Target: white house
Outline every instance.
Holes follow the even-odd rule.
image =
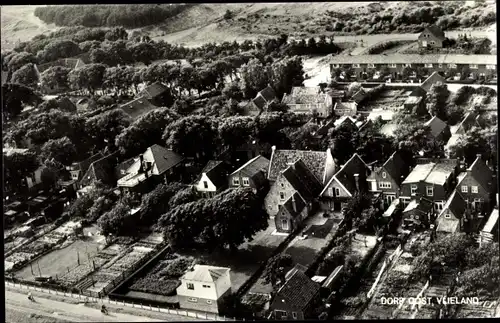
[[[192,269],[187,271],[181,278],[181,285],[177,288],[177,292],[180,308],[185,309],[190,309],[214,313],[219,313],[219,309],[225,297],[231,294],[231,289],[230,268],[220,267],[216,267],[205,265],[195,265]]]
[[[207,164],[202,171],[195,184],[195,189],[199,192],[205,197],[212,197],[227,187],[227,177],[228,173],[224,164],[222,161],[216,161],[210,160]]]

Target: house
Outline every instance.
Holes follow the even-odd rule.
[[[227,187],[227,174],[228,174],[226,165],[221,161],[210,160],[207,164],[203,169],[201,174],[198,178],[194,186],[197,191],[201,193],[202,196],[207,197],[212,197],[223,190]]]
[[[360,88],[357,92],[352,95],[351,100],[355,102],[355,103],[359,105],[367,96],[367,94],[366,90],[363,89],[365,88]]]
[[[97,104],[95,100],[90,98],[85,98],[87,97],[76,100],[76,104],[77,112],[82,113],[89,111],[91,111],[97,109]]]
[[[263,112],[268,110],[268,106],[273,102],[277,102],[278,100],[275,92],[272,87],[269,85],[258,93],[255,98],[250,101],[244,108],[244,115],[252,116],[256,116]]]
[[[120,106],[120,107],[126,114],[130,116],[132,120],[136,120],[147,113],[153,110],[158,109],[158,107],[150,103],[149,100],[144,97],[139,97]]]
[[[421,96],[409,96],[406,100],[403,105],[404,110],[408,113],[411,113],[420,114],[426,110],[425,102],[423,97]]]
[[[119,153],[115,152],[101,158],[91,163],[88,169],[81,179],[78,186],[77,197],[85,194],[94,186],[96,182],[99,182],[110,187],[114,187],[116,184],[116,178],[114,172],[115,167],[118,163],[118,154]]]
[[[321,184],[309,168],[305,164],[302,159],[298,159],[288,165],[280,173],[271,186],[269,191],[264,200],[265,208],[268,214],[272,217],[276,216],[282,209],[282,205],[288,202],[287,206],[293,206],[293,201],[289,199],[296,194],[300,195],[300,200],[295,197],[295,201],[300,207],[300,203],[304,202],[307,215],[311,214],[315,207],[316,199],[321,189]],[[287,229],[280,228],[282,232],[292,232],[290,225]],[[302,212],[302,208],[297,207],[295,211],[288,213]],[[277,230],[280,231],[280,229],[277,225]]]
[[[318,151],[284,150],[276,149],[276,146],[272,146],[271,149],[272,150],[269,167],[268,175],[268,179],[272,185],[277,179],[281,172],[285,170],[289,166],[293,164],[300,159],[309,171],[311,171],[319,183],[323,185],[327,183],[333,175],[335,171],[335,163],[330,149],[328,149],[324,152]]]
[[[330,69],[332,75],[340,69],[342,70],[353,69],[353,80],[361,79],[363,74],[372,71],[386,70],[391,79],[398,80],[404,78],[402,73],[405,68],[425,68],[429,73],[438,72],[449,74],[451,70],[454,74],[463,70],[469,71],[473,70],[475,74],[488,79],[496,77],[497,62],[496,61],[496,55],[472,55],[450,54],[428,54],[424,55],[416,54],[389,54],[385,55],[338,55],[332,58]]]
[[[298,229],[304,220],[308,217],[310,209],[307,206],[306,202],[302,198],[300,194],[296,190],[284,203],[278,205],[278,211],[274,218],[275,221],[276,231],[282,233],[291,233]]]
[[[384,201],[386,207],[390,205],[396,199],[400,197],[400,188],[403,181],[409,173],[409,168],[403,160],[399,152],[394,152],[381,167],[371,166],[371,172],[367,179],[369,192],[382,192]]]
[[[368,189],[366,180],[370,174],[370,170],[358,154],[354,154],[344,165],[340,166],[340,168],[325,186],[320,195],[320,200],[321,208],[326,211],[331,211],[338,212],[342,210],[350,199],[356,192],[367,191]]]
[[[35,69],[37,73],[39,79],[41,83],[40,85],[43,92],[47,94],[54,94],[63,92],[71,90],[67,87],[62,87],[45,84],[43,83],[40,75],[45,71],[52,67],[59,68],[67,68],[71,70],[75,70],[79,69],[88,64],[88,55],[84,54],[70,58],[58,59],[58,60],[39,65],[35,65]]]
[[[335,104],[333,109],[334,115],[339,116],[355,116],[357,112],[357,103],[355,102],[338,102],[338,100]]]
[[[293,87],[290,94],[284,94],[282,101],[285,104],[289,106],[289,111],[298,114],[310,114],[317,113],[318,117],[325,118],[331,116],[332,112],[333,99],[330,95],[326,93],[319,87]]]
[[[433,210],[434,212],[433,204],[431,201],[425,198],[418,198],[420,199],[415,199],[410,202],[403,211],[402,216],[402,224],[404,228],[410,228],[422,226],[422,225],[428,227],[433,220]]]
[[[176,290],[179,303],[181,309],[188,309],[218,314],[226,297],[231,294],[231,285],[230,268],[209,266],[207,265],[195,265],[190,269],[180,278],[181,284]]]
[[[62,176],[59,183],[63,188],[67,188],[71,187],[74,191],[78,191],[78,183],[83,177],[92,163],[104,157],[100,152],[82,161],[72,163],[72,165],[66,167],[66,172]]]
[[[141,91],[138,93],[138,97],[141,97],[146,99],[152,104],[156,106],[165,106],[165,97],[170,95],[169,89],[165,86],[159,82],[154,82],[156,83],[151,84],[146,87]]]
[[[499,217],[499,213],[497,208],[495,208],[492,212],[488,218],[487,222],[481,230],[478,238],[480,246],[485,243],[493,242],[493,241],[497,242],[498,240],[498,230],[499,220],[498,222]]]
[[[117,184],[121,191],[128,192],[147,193],[158,184],[162,182],[167,183],[171,181],[179,179],[182,175],[182,162],[184,158],[176,153],[161,146],[155,144],[147,149],[145,152],[137,157],[133,158],[133,162],[127,160],[125,163],[129,167],[120,167],[120,177]]]
[[[485,163],[480,154],[478,154],[476,159],[464,173],[458,174],[456,190],[468,204],[473,212],[476,212],[482,215],[489,214],[495,203],[494,196],[496,192],[496,187],[492,171]]]
[[[320,285],[306,276],[303,270],[291,270],[285,277],[285,282],[278,290],[271,303],[270,309],[275,320],[299,320],[312,319],[316,318],[314,311],[317,306],[320,299]]]
[[[436,232],[444,232],[449,233],[462,232],[464,228],[465,217],[467,205],[464,199],[455,191],[451,195],[443,209],[440,213],[436,221]]]
[[[336,129],[340,127],[350,127],[354,129],[358,130],[358,125],[360,125],[363,123],[358,123],[358,122],[355,118],[348,116],[343,116],[334,121],[334,125]]]
[[[445,78],[438,73],[440,72],[434,71],[420,86],[420,88],[426,92],[424,93],[428,93],[433,85],[438,84],[438,83],[445,84],[446,82]]]
[[[423,32],[419,35],[418,39],[419,47],[422,48],[443,48],[443,43],[446,38],[444,32],[440,28],[435,25],[432,25],[425,28]]]
[[[450,127],[443,121],[436,116],[435,116],[425,123],[424,124],[424,125],[429,127],[432,135],[436,141],[440,141],[447,142],[451,136]]]
[[[401,191],[400,198],[404,208],[406,207],[412,199],[417,199],[420,197],[424,197],[429,200],[433,201],[436,210],[440,212],[443,208],[445,203],[455,187],[455,181],[458,170],[459,164],[458,160],[454,159],[437,159],[433,161],[425,160],[417,161],[417,163],[422,162],[421,164],[417,164],[414,168],[401,184]]]
[[[269,160],[261,155],[258,155],[250,160],[230,174],[228,178],[229,182],[229,187],[233,188],[242,187],[251,187],[254,193],[268,187],[267,174],[269,167]]]
[[[76,104],[72,101],[66,96],[61,96],[63,97],[58,97],[56,100],[58,104],[60,110],[64,112],[75,113],[77,112],[77,108]]]
[[[326,93],[333,99],[331,100],[335,102],[338,101],[343,101],[346,97],[346,92],[342,90],[331,89]]]
[[[456,145],[457,145],[459,141],[463,139],[469,130],[474,126],[479,126],[479,122],[478,119],[481,115],[478,115],[474,112],[468,112],[459,124],[451,127],[450,128],[451,135],[447,142],[445,146],[445,156],[450,157],[451,148]]]

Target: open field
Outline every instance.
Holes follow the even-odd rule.
[[[55,250],[40,258],[34,263],[32,265],[35,275],[39,275],[38,268],[39,265],[42,275],[55,277],[60,276],[68,272],[68,268],[72,269],[78,265],[78,253],[79,255],[81,264],[88,264],[89,260],[88,261],[87,252],[91,259],[96,255],[100,246],[97,244],[83,240],[78,240],[64,248]],[[34,276],[31,272],[31,266],[27,265],[14,274],[19,278],[29,280],[34,280]]]
[[[25,312],[18,310],[13,309],[9,307],[5,307],[5,322],[8,323],[55,323],[72,322],[63,319],[59,319],[52,316],[48,316],[37,314],[32,314],[34,313],[29,314]]]

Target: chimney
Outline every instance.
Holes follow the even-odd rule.
[[[477,154],[476,157],[480,159],[482,158],[482,155],[481,154]]]
[[[355,173],[357,174],[354,174],[355,183],[356,187],[357,192],[358,191],[360,190],[359,185],[359,174]]]
[[[272,149],[272,152],[273,154],[276,149],[276,146],[274,145],[270,148]]]
[[[296,202],[293,194],[292,196],[292,204],[294,212],[297,212],[297,209]]]

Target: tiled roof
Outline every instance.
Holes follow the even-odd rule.
[[[159,82],[156,82],[148,86],[139,93],[139,96],[141,96],[145,97],[149,99],[153,99],[161,95],[167,91],[169,89]]]
[[[205,265],[195,265],[193,271],[189,270],[183,275],[181,279],[194,281],[201,282],[209,282],[207,283],[215,282],[221,277],[229,273],[230,268],[221,267],[217,267]]]
[[[357,104],[358,103],[349,101],[350,102],[336,102],[334,108],[334,110],[341,110],[348,109],[354,111],[356,111],[357,107]]]
[[[429,31],[433,36],[441,40],[445,40],[445,36],[444,32],[440,28],[435,25],[431,25],[427,27],[426,26],[425,30]]]
[[[263,96],[258,95],[251,101],[260,109],[258,110],[263,110],[267,104],[266,100],[262,97]]]
[[[370,170],[358,154],[355,153],[341,168],[334,176],[352,195],[356,190],[356,185],[355,178],[354,174],[359,174],[360,178],[359,177],[360,185],[369,174]],[[330,183],[325,186],[329,187]],[[332,178],[330,182],[334,179]]]
[[[412,104],[416,105],[420,103],[423,99],[423,97],[417,96],[409,96],[404,103],[405,104]]]
[[[302,160],[297,160],[291,165],[286,168],[282,173],[285,178],[300,195],[306,202],[310,202],[318,195],[321,190],[321,182],[316,179],[315,177],[303,162]]]
[[[493,173],[490,168],[489,168],[481,157],[477,157],[476,159],[467,170],[467,176],[472,176],[482,187],[484,189],[488,191],[490,185],[488,184],[493,182]]]
[[[426,164],[419,164],[415,166],[415,167],[402,183],[417,183],[424,180],[429,174],[431,172],[435,165],[435,163],[430,163]]]
[[[227,181],[227,170],[223,162],[222,161],[218,161],[210,160],[207,164],[202,170],[202,174],[205,173],[206,175],[215,186],[217,188],[219,188],[225,185]],[[201,175],[200,178],[201,180]]]
[[[400,155],[399,152],[394,152],[389,158],[382,166],[385,170],[396,182],[401,183],[402,181],[401,176],[406,176],[408,172],[408,167],[403,160]]]
[[[429,126],[432,134],[435,137],[439,136],[446,128],[447,126],[447,124],[439,118],[435,116],[432,118],[423,125],[428,126]]]
[[[137,119],[141,116],[153,110],[158,108],[150,103],[145,97],[139,97],[119,107],[123,110],[123,111],[133,119]]]
[[[103,183],[110,183],[114,182],[114,168],[116,165],[116,153],[112,153],[98,160],[93,162],[90,166],[80,182],[82,186],[90,185],[94,181],[99,181]]]
[[[284,204],[279,206],[280,208],[284,208],[292,217],[295,217],[301,213],[304,208],[305,208],[306,204],[305,202],[297,192],[293,193],[289,198]]]
[[[318,295],[320,287],[318,283],[314,282],[301,271],[297,270],[285,283],[278,291],[275,296],[271,308],[284,306],[290,309],[305,309],[313,299]]]
[[[250,160],[232,173],[231,175],[236,173],[241,172],[241,174],[247,176],[251,178],[252,177],[257,173],[261,171],[265,174],[268,170],[269,166],[269,160],[262,156],[260,155]]]
[[[352,118],[354,117],[347,116],[343,116],[334,121],[334,125],[335,127],[339,127],[344,124],[346,123],[349,124],[356,125],[356,119]]]
[[[426,63],[433,64],[479,64],[496,65],[496,55],[467,55],[455,54],[437,55],[429,54],[431,55],[408,54],[392,54],[390,55],[355,55],[351,56],[347,55],[338,55],[332,57],[330,63],[335,64],[385,64],[426,64]]]
[[[456,217],[459,219],[465,212],[467,204],[466,203],[462,196],[455,191],[453,191],[453,192],[444,206],[439,216],[443,215],[448,210]]]
[[[420,87],[428,93],[432,86],[433,85],[439,82],[444,83],[442,84],[446,83],[446,81],[444,77],[442,77],[437,71],[435,72],[434,72],[422,83]]]
[[[321,92],[319,87],[293,87],[291,93],[288,95],[284,95],[282,102],[286,104],[320,104],[325,102],[325,98],[328,94]]]
[[[413,199],[403,211],[404,213],[412,211],[417,211],[426,214],[431,211],[432,207],[432,202],[424,198],[422,198],[418,200]]]
[[[439,221],[439,223],[436,229],[437,232],[443,232],[454,233],[458,231],[460,222],[456,221]]]
[[[271,102],[273,100],[277,99],[275,91],[273,90],[271,86],[268,85],[268,86],[259,92],[259,93],[267,102]]]
[[[320,183],[322,183],[325,171],[327,155],[327,152],[317,151],[287,150],[280,150],[276,149],[271,155],[270,168],[268,175],[268,179],[273,181],[276,180],[281,171],[285,170],[290,165],[300,159],[313,174]]]
[[[444,160],[434,165],[434,166],[424,181],[426,183],[440,185],[444,185],[448,179],[452,175],[455,170],[457,165],[456,166],[455,160]]]
[[[360,102],[365,98],[367,93],[366,92],[362,87],[361,89],[357,91],[353,96],[352,94],[352,100],[359,104],[359,102]]]

